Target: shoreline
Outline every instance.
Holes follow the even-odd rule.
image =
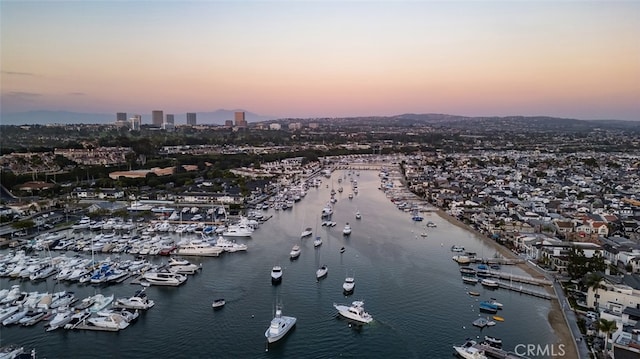
[[[566,357],[578,357],[577,350],[571,332],[562,312],[558,299],[551,299],[551,307],[547,316],[547,320],[557,337],[556,345],[563,345]],[[436,212],[439,216],[451,224],[471,232],[477,238],[490,245],[505,258],[516,259],[517,257],[514,253],[502,245],[488,238],[483,234],[463,223],[443,210],[438,208]],[[544,278],[546,277],[532,267],[527,261],[516,265],[534,278]],[[555,295],[554,291],[552,287],[545,286],[545,291]]]

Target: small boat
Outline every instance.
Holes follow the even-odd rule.
[[[479,282],[479,279],[475,277],[469,276],[462,276],[462,278],[463,282],[471,284],[475,284]]]
[[[319,279],[323,278],[324,277],[328,274],[328,268],[326,264],[322,266],[316,271],[316,278]]]
[[[290,259],[297,259],[300,255],[301,251],[300,246],[296,244],[296,245],[293,246],[291,251],[290,252]]]
[[[215,309],[219,309],[223,307],[226,303],[224,298],[218,298],[220,299],[215,299],[212,304],[212,308]]]
[[[473,325],[480,328],[485,328],[483,327],[487,326],[488,321],[489,320],[484,317],[480,317],[473,321]]]
[[[271,278],[272,284],[276,284],[281,282],[282,280],[282,266],[274,265],[271,271]]]
[[[499,309],[501,309],[503,308],[503,304],[499,302],[497,302],[496,298],[490,298],[490,300],[488,302],[494,305]]]
[[[350,235],[352,230],[351,229],[351,225],[350,227],[349,223],[346,223],[343,229],[343,235],[347,236]]]
[[[187,276],[183,274],[171,272],[147,272],[143,274],[143,279],[152,285],[163,286],[178,286],[182,284],[187,280]]]
[[[297,320],[295,317],[287,316],[282,315],[282,306],[276,306],[275,315],[265,333],[268,343],[272,343],[277,341],[284,337],[295,325]]]
[[[344,282],[343,285],[343,290],[345,294],[351,294],[354,290],[355,286],[355,282],[354,277],[346,277]]]
[[[311,227],[307,227],[301,234],[301,238],[304,238],[312,235],[313,232]]]
[[[422,237],[423,237],[423,238],[428,236],[429,235],[425,232],[423,232],[419,235]]]
[[[453,256],[452,259],[459,264],[468,264],[471,262],[471,258],[465,255],[455,255],[457,256]]]
[[[313,245],[314,243],[314,247],[318,247],[322,245],[322,238],[319,236],[317,236],[314,240]]]
[[[364,310],[364,301],[354,301],[350,306],[344,305],[334,304],[334,308],[337,309],[339,314],[344,317],[358,322],[367,324],[374,320],[372,316]]]
[[[460,267],[459,271],[464,274],[475,274],[476,272],[476,270],[472,268],[464,266],[462,267]]]
[[[362,216],[360,212],[361,211],[357,211],[355,215],[355,218],[359,220],[360,218],[361,220]]]
[[[132,297],[126,298],[119,298],[114,301],[113,307],[118,308],[130,309],[139,310],[146,310],[154,306],[154,301],[148,298],[145,292],[145,287],[143,289],[136,291]]]
[[[487,335],[485,335],[484,339],[486,343],[493,347],[497,348],[501,348],[502,346],[502,339],[495,337]]]
[[[341,247],[340,252],[340,253],[344,253],[345,251],[345,247]]]
[[[479,305],[479,310],[483,312],[494,314],[497,313],[497,307],[487,302],[481,302]]]
[[[499,287],[499,283],[496,281],[488,279],[482,279],[481,282],[482,285],[487,287],[490,288],[497,288]]]
[[[474,296],[480,296],[480,293],[478,292],[472,291],[467,292],[469,295]]]
[[[455,245],[454,244],[451,248],[451,251],[456,252],[463,252],[465,250],[463,246]]]
[[[495,315],[491,318],[493,318],[493,320],[497,321],[504,322],[504,318],[500,316]]]

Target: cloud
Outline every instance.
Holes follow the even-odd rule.
[[[69,93],[68,94],[68,95],[73,96],[85,96],[86,94],[82,92],[71,92]]]
[[[27,72],[9,71],[2,71],[2,74],[20,76],[36,76],[36,74]]]

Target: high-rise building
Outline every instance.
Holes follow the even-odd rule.
[[[245,112],[243,111],[237,111],[239,112],[235,112],[234,116],[235,120],[235,126],[238,127],[247,127],[247,123],[245,117]]]
[[[233,121],[231,120],[226,120],[225,122],[225,126],[228,127],[233,127]]]
[[[152,124],[155,126],[161,127],[162,126],[164,122],[164,118],[163,111],[161,110],[156,110],[152,111]]]
[[[126,122],[127,120],[127,113],[122,112],[118,112],[116,115],[116,121],[121,122]]]
[[[166,123],[171,124],[175,124],[174,119],[174,115],[172,114],[167,114],[166,117]]]
[[[136,115],[138,114],[134,115],[129,119],[130,123],[130,129],[133,131],[139,131],[141,127],[141,121],[142,123],[141,116],[142,115]]]
[[[191,125],[194,126],[197,124],[196,121],[196,113],[187,113],[186,115],[186,119],[187,125]]]
[[[171,131],[175,129],[174,120],[174,115],[172,114],[167,114],[164,123],[162,124],[162,128],[166,130]]]

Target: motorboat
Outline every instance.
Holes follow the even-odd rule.
[[[97,327],[115,331],[121,330],[127,328],[129,325],[129,323],[122,315],[113,313],[108,316],[101,316],[91,317],[85,321],[89,324]]]
[[[485,355],[483,350],[476,348],[477,342],[472,340],[468,340],[464,345],[460,346],[453,346],[454,349],[459,356],[466,359],[487,359],[487,356]]]
[[[487,287],[490,288],[497,288],[499,287],[499,283],[496,281],[488,279],[482,279],[481,282],[482,285]]]
[[[474,296],[480,296],[480,293],[478,292],[472,291],[467,292],[469,295]]]
[[[212,306],[213,309],[219,309],[223,307],[226,303],[224,298],[218,298],[213,301]]]
[[[139,310],[146,310],[154,306],[155,302],[147,297],[145,292],[145,288],[135,291],[134,295],[128,298],[120,298],[116,299],[113,305],[115,308],[119,308]]]
[[[462,246],[458,245],[454,245],[451,247],[451,251],[456,252],[464,252],[465,248]]]
[[[465,266],[461,266],[459,270],[463,275],[469,274],[467,275],[474,275],[476,274],[476,270],[473,268]]]
[[[356,211],[355,216],[356,219],[358,220],[362,218],[362,216],[360,212],[361,211]]]
[[[227,239],[222,236],[219,236],[216,241],[216,246],[219,247],[223,248],[224,251],[229,252],[246,251],[249,247],[245,244],[241,244]]]
[[[343,235],[347,236],[350,235],[352,230],[351,229],[351,225],[350,227],[349,223],[346,223],[343,229]]]
[[[302,231],[301,236],[301,238],[304,238],[312,235],[313,231],[311,227],[307,227],[306,229]]]
[[[31,326],[37,323],[45,318],[48,314],[48,312],[42,311],[38,312],[33,312],[27,313],[27,315],[18,321],[18,324],[25,326]]]
[[[462,278],[463,282],[470,284],[475,284],[479,282],[479,279],[476,277],[463,275]]]
[[[212,245],[210,243],[199,240],[194,240],[183,244],[179,244],[175,252],[176,254],[184,256],[213,256],[217,257],[225,250],[220,247]]]
[[[178,286],[182,284],[187,280],[187,276],[179,273],[167,272],[157,272],[147,272],[143,275],[143,279],[152,285],[165,286]]]
[[[183,274],[193,274],[203,267],[201,265],[197,265],[188,261],[188,260],[171,257],[168,262],[169,267],[169,271],[176,273]]]
[[[293,246],[290,252],[290,258],[293,259],[297,259],[300,255],[301,251],[300,246],[296,244],[296,245]]]
[[[479,306],[479,310],[485,312],[491,313],[493,314],[497,313],[498,307],[486,301],[482,301],[484,302],[480,302]]]
[[[91,316],[91,313],[87,310],[81,310],[83,311],[79,311],[72,315],[71,320],[66,324],[64,326],[65,329],[74,329],[80,325],[84,323],[85,320]]]
[[[328,268],[326,264],[322,266],[316,271],[316,278],[319,279],[323,278],[324,277],[328,274]]]
[[[453,256],[452,259],[459,264],[468,264],[471,262],[471,258],[469,256],[463,255],[455,255],[457,256]]]
[[[337,309],[339,314],[344,317],[358,322],[367,324],[374,320],[372,316],[364,310],[364,301],[353,301],[350,306],[346,305],[336,304],[334,302],[334,307]]]
[[[315,246],[313,247],[318,247],[322,245],[323,241],[322,243],[322,238],[319,236],[317,236],[314,240],[313,245]]]
[[[269,328],[265,332],[265,336],[269,344],[277,341],[284,337],[295,325],[297,320],[295,317],[287,316],[282,315],[282,306],[276,306],[275,315],[270,324]]]
[[[273,284],[276,284],[281,282],[282,280],[282,276],[283,272],[282,271],[282,267],[278,265],[274,265],[271,271],[271,280]]]
[[[18,311],[13,314],[2,321],[2,325],[4,326],[8,326],[12,324],[15,324],[20,320],[26,316],[29,310],[29,309],[25,307],[25,308]]]
[[[102,294],[96,294],[94,297],[94,303],[88,308],[91,313],[95,313],[105,308],[114,301],[114,293],[110,296],[105,296]]]
[[[0,321],[4,321],[6,319],[10,317],[20,310],[21,309],[17,306],[11,306],[4,308],[0,309]]]
[[[503,308],[503,304],[499,302],[497,302],[496,298],[490,298],[489,303],[496,306],[498,309],[502,309]]]
[[[502,346],[502,339],[495,337],[487,335],[485,335],[484,340],[486,343],[493,347],[497,348],[501,348]]]
[[[58,311],[56,315],[51,319],[49,323],[46,327],[46,331],[52,331],[62,327],[71,321],[72,318],[75,313],[69,308],[65,308]]]
[[[344,282],[343,285],[343,292],[349,294],[353,292],[355,287],[355,281],[354,277],[346,277]]]

